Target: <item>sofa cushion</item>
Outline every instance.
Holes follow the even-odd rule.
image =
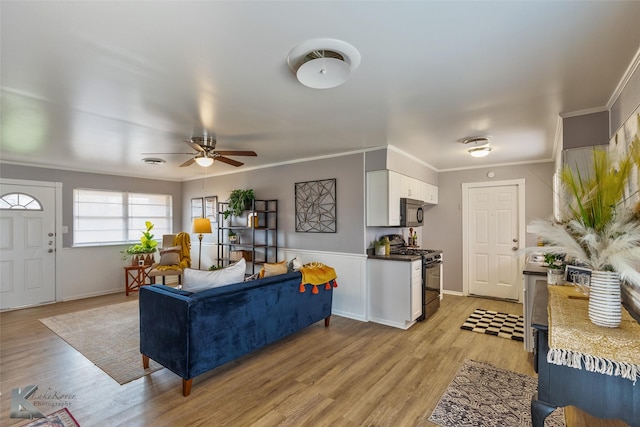
[[[161,248],[159,251],[160,255],[160,259],[157,265],[176,265],[180,264],[180,256],[181,246],[173,246],[175,247]]]
[[[242,282],[245,274],[246,264],[244,257],[237,262],[225,268],[211,271],[205,271],[190,269],[184,269],[183,286],[182,290],[190,292],[198,292],[203,290],[235,283]]]

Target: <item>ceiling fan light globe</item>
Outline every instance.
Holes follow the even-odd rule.
[[[212,165],[214,161],[214,159],[210,157],[206,157],[202,156],[204,157],[196,157],[195,160],[198,165],[202,167],[208,167]]]

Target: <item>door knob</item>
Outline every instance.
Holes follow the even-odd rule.
[[[50,232],[48,234],[49,237],[53,237],[54,235],[54,233]]]
[[[519,248],[515,246],[513,248],[512,246],[512,251],[517,251]]]
[[[49,250],[48,248],[48,253],[50,253],[54,252],[54,250],[50,248]]]
[[[515,238],[512,240],[514,243],[518,242],[518,240],[519,239]]]

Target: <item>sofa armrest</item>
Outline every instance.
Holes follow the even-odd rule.
[[[140,352],[144,355],[159,363],[178,375],[184,378],[188,371],[188,364],[189,358],[188,343],[190,323],[189,318],[189,306],[191,302],[191,297],[165,289],[161,286],[141,286],[139,294],[140,329]]]

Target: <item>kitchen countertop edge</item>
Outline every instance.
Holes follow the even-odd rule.
[[[420,260],[423,258],[419,255],[399,255],[391,254],[389,255],[368,255],[368,259],[375,259],[393,261],[410,262]]]

